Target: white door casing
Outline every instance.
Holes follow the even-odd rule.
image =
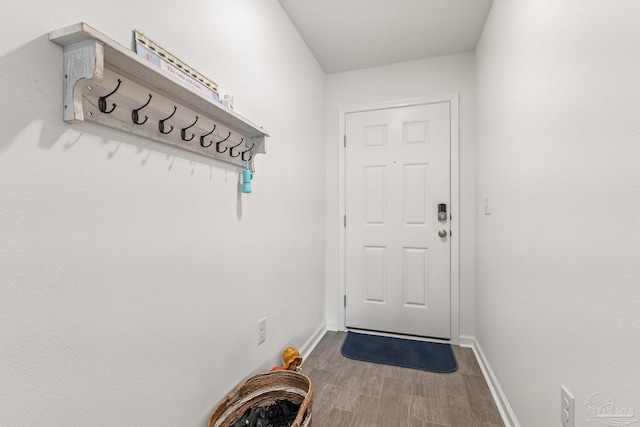
[[[445,95],[341,108],[339,112],[339,137],[349,134],[348,149],[340,150],[340,223],[347,212],[348,228],[340,228],[339,254],[340,260],[339,270],[340,324],[343,330],[347,327],[449,339],[456,344],[459,339],[459,248],[457,211],[458,207],[458,94]],[[447,203],[448,217],[443,223],[437,220],[437,203]],[[436,234],[441,229],[454,234],[443,239]],[[351,267],[347,276],[347,262],[356,262],[357,268]],[[343,307],[343,295],[348,295],[348,310]],[[385,185],[399,190],[381,191]],[[434,186],[436,176],[445,178]]]

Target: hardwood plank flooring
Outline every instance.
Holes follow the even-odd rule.
[[[301,372],[310,377],[313,391],[312,427],[505,427],[472,350],[453,346],[459,369],[452,373],[442,374],[352,360],[342,356],[340,349],[346,336],[345,332],[327,332],[304,362]]]

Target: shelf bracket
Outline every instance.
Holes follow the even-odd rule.
[[[98,82],[102,81],[104,74],[104,46],[99,40],[88,40],[70,45],[64,46],[63,57],[64,83],[63,81],[63,97],[64,109],[63,118],[65,122],[74,123],[84,121],[84,116],[82,102],[82,90],[76,90],[76,84],[83,79],[90,79]]]

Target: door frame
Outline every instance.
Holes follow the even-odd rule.
[[[341,330],[346,331],[344,298],[346,294],[346,229],[343,224],[346,210],[346,165],[344,141],[346,129],[346,114],[351,113],[401,107],[440,103],[450,103],[450,136],[451,140],[450,155],[450,178],[451,212],[452,218],[450,224],[451,229],[450,298],[450,322],[451,344],[460,344],[460,276],[459,272],[460,258],[460,235],[459,168],[459,92],[414,98],[370,103],[342,107],[338,107],[338,216],[337,220],[338,230],[338,325]]]

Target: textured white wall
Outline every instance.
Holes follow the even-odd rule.
[[[139,2],[67,0],[62,8],[53,1],[4,1],[0,42],[0,294],[0,425],[204,425],[215,404],[242,378],[275,365],[284,346],[301,346],[324,321],[324,179],[324,148],[324,74],[275,0],[200,0]],[[238,169],[171,147],[87,123],[68,125],[62,121],[62,49],[47,40],[48,31],[84,21],[128,47],[135,27],[220,84],[222,91],[235,96],[236,111],[271,132],[266,155],[258,155],[252,195],[239,195]],[[257,319],[268,317],[267,342],[257,346]]]
[[[634,0],[621,0],[614,5],[604,1],[495,0],[477,51],[477,227],[478,339],[522,427],[560,426],[560,385],[565,384],[576,397],[576,426],[592,425],[585,421],[593,412],[583,404],[589,395],[600,393],[620,405],[640,411],[640,334],[640,265],[638,261],[640,192],[640,67],[640,3]],[[484,216],[483,196],[490,197],[491,216]]]
[[[460,156],[460,330],[461,335],[474,335],[475,309],[475,253],[474,211],[475,207],[475,148],[474,144],[475,132],[475,69],[473,52],[396,64],[328,75],[326,81],[325,117],[327,189],[326,209],[327,291],[327,321],[330,326],[339,327],[339,315],[338,244],[339,221],[338,202],[338,149],[343,146],[338,134],[338,108],[354,105],[411,98],[455,92],[459,92]]]

